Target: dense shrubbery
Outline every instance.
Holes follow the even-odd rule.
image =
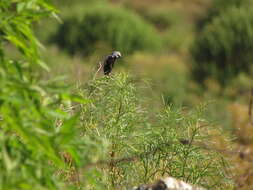
[[[193,75],[197,80],[202,81],[207,77],[211,75],[216,78],[223,83],[224,83],[232,77],[236,76],[239,72],[249,72],[253,59],[252,53],[253,49],[253,12],[246,8],[236,8],[234,7],[226,11],[213,19],[211,23],[205,26],[199,37],[195,41],[191,51],[195,62],[193,66]]]
[[[42,61],[39,55],[39,43],[33,34],[32,26],[37,21],[45,16],[54,16],[56,10],[47,1],[41,0],[36,1],[28,0],[23,2],[5,1],[1,1],[0,6],[1,21],[0,28],[1,33],[0,42],[0,129],[0,189],[8,190],[13,189],[62,189],[66,187],[66,175],[61,175],[64,170],[70,170],[69,163],[64,162],[63,153],[69,155],[73,160],[77,168],[89,161],[87,158],[81,157],[80,148],[88,151],[91,146],[95,154],[96,148],[92,145],[87,144],[90,139],[81,139],[75,134],[79,134],[76,124],[79,118],[67,111],[63,112],[60,106],[72,101],[83,103],[88,102],[84,99],[70,94],[66,87],[51,81],[42,81],[39,77],[38,71],[47,67]],[[6,50],[8,45],[12,45],[13,50],[19,50],[20,55],[20,59],[12,59],[7,55]],[[100,141],[99,148],[103,148],[103,142]]]
[[[125,74],[121,74],[110,78],[103,78],[92,81],[86,86],[84,90],[80,87],[81,93],[89,96],[92,103],[88,105],[84,105],[81,110],[82,126],[86,136],[101,136],[109,142],[108,152],[105,156],[105,160],[110,160],[118,158],[128,158],[114,164],[110,164],[106,167],[99,168],[106,178],[105,182],[110,188],[114,189],[131,187],[136,184],[152,181],[155,176],[159,176],[168,175],[183,179],[195,184],[199,184],[206,187],[210,187],[220,189],[227,187],[229,189],[229,184],[224,181],[225,177],[223,161],[219,154],[214,151],[207,151],[200,146],[194,145],[209,140],[208,133],[212,133],[211,127],[204,127],[207,123],[203,116],[204,111],[202,107],[184,114],[179,110],[173,109],[168,106],[158,114],[152,124],[147,117],[149,114],[140,105],[140,100],[137,95],[135,86],[129,77]]]
[[[169,175],[183,179],[192,183],[219,189],[227,187],[222,158],[217,152],[204,149],[198,143],[209,140],[207,133],[212,130],[206,127],[209,123],[202,117],[202,109],[186,113],[166,107],[156,118],[154,122],[149,122],[146,112],[141,108],[134,84],[128,76],[124,74],[92,80],[85,86],[81,85],[78,89],[78,95],[73,95],[65,86],[61,86],[58,80],[41,80],[39,71],[42,67],[47,68],[39,56],[39,44],[33,34],[32,28],[33,23],[44,16],[54,15],[56,10],[44,0],[19,2],[6,1],[0,2],[0,10],[2,17],[0,28],[2,34],[0,40],[0,132],[0,188],[5,190],[14,189],[38,190],[51,189],[115,189],[120,185],[121,189],[126,189],[137,183],[142,183],[162,175]],[[21,59],[10,59],[6,53],[6,44],[11,45],[19,51]]]
[[[62,130],[56,130],[54,122],[56,115],[61,116],[66,119],[71,119],[67,114],[57,114],[58,110],[55,106],[57,98],[43,105],[42,100],[49,96],[51,90],[48,85],[40,85],[33,69],[38,64],[45,67],[39,58],[38,43],[31,29],[32,23],[43,16],[49,16],[56,10],[44,1],[39,1],[29,1],[17,3],[12,1],[1,1],[0,5],[1,19],[0,32],[1,30],[0,47],[0,60],[1,64],[0,69],[0,118],[1,116],[0,127],[1,132],[0,141],[0,171],[0,189],[43,189],[47,188],[54,189],[60,184],[57,182],[56,177],[52,177],[54,173],[54,168],[64,168],[64,163],[60,156],[58,151],[67,145],[69,140],[65,139],[70,135],[68,127],[72,125],[67,125],[63,128],[65,135],[63,135]],[[6,56],[6,44],[12,44],[20,53],[23,60],[13,60]],[[58,91],[57,95],[60,97],[62,92]],[[47,167],[50,161],[52,167]]]
[[[252,6],[253,1],[251,0],[213,0],[211,6],[208,10],[207,14],[198,21],[197,26],[198,30],[204,29],[203,28],[204,26],[208,24],[212,21],[212,19],[221,14],[225,11],[231,8],[238,7],[236,8]]]
[[[56,43],[61,47],[66,49],[72,54],[76,53],[80,53],[86,55],[94,52],[96,47],[100,46],[115,49],[124,52],[124,54],[132,53],[133,51],[144,50],[157,50],[161,45],[161,40],[154,30],[151,26],[136,15],[128,11],[118,7],[98,6],[83,10],[85,11],[83,16],[79,15],[77,17],[73,16],[64,20],[64,23],[59,27],[58,31],[55,36]]]

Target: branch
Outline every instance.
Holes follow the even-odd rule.
[[[248,111],[250,123],[253,125],[253,116],[252,112],[253,104],[253,87],[251,90],[251,93],[249,105],[249,110]]]
[[[102,166],[107,165],[105,166],[116,165],[120,163],[130,162],[134,162],[144,157],[150,156],[158,151],[162,151],[162,148],[160,147],[156,147],[154,150],[150,151],[135,155],[127,157],[118,158],[118,159],[105,160],[101,160],[94,163],[91,163],[83,167],[84,170],[87,169],[94,167]],[[163,144],[163,146],[170,146],[170,145],[168,142],[167,144]]]
[[[100,61],[98,64],[98,69],[95,73],[93,77],[93,81],[95,79],[98,73],[101,69],[103,66],[103,65]]]
[[[112,165],[116,166],[117,164],[130,162],[134,162],[139,160],[144,157],[147,157],[154,154],[158,151],[163,151],[163,148],[161,147],[156,147],[156,148],[150,151],[135,155],[127,157],[117,158],[119,159],[102,160],[96,161],[98,162],[88,164],[82,168],[84,170],[95,167],[108,166]],[[241,151],[232,150],[224,149],[220,149],[212,147],[210,147],[204,144],[200,143],[193,143],[193,145],[203,149],[203,150],[210,151],[214,151],[223,154],[233,155],[237,155],[241,158],[250,163],[253,163],[253,159],[248,155]],[[180,143],[181,143],[184,145],[190,144],[188,140],[181,140]],[[161,146],[169,146],[172,144],[170,143],[166,143],[168,144],[164,144]]]

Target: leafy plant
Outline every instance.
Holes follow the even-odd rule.
[[[73,115],[69,112],[63,112],[60,108],[60,104],[64,105],[69,102],[87,103],[87,100],[73,95],[63,86],[54,82],[40,80],[38,71],[42,69],[49,69],[46,64],[42,62],[39,52],[39,43],[33,33],[32,27],[33,23],[47,16],[55,16],[57,10],[46,1],[42,0],[34,1],[29,0],[21,2],[9,1],[0,1],[0,15],[1,19],[0,26],[1,35],[0,40],[0,116],[0,129],[1,133],[0,138],[0,189],[58,189],[63,187],[65,181],[62,175],[56,175],[57,171],[63,170],[69,168],[68,164],[63,159],[62,152],[69,154],[74,161],[76,166],[80,166],[81,159],[77,153],[79,149],[84,143],[77,143],[75,136],[77,130],[75,127],[78,120],[78,115]],[[13,50],[18,50],[20,55],[18,59],[12,59],[6,55],[6,46],[12,46]],[[61,127],[56,121],[61,121]]]
[[[230,10],[228,9],[233,8],[238,7],[236,8],[244,7],[248,7],[252,6],[252,0],[214,0],[211,3],[211,5],[207,12],[203,17],[199,19],[197,25],[197,29],[200,31],[207,25],[217,16],[218,16],[224,12],[225,11]]]
[[[201,116],[201,111],[185,113],[168,107],[157,117],[156,121],[149,121],[147,112],[140,106],[136,88],[131,78],[124,74],[92,80],[84,86],[80,85],[76,92],[71,91],[61,82],[54,79],[43,81],[40,77],[41,68],[50,70],[40,59],[39,43],[33,33],[32,27],[35,22],[46,16],[55,16],[56,10],[45,0],[34,1],[30,0],[19,2],[6,0],[0,2],[1,21],[0,26],[1,35],[0,42],[0,150],[0,189],[53,189],[114,189],[121,185],[127,188],[141,182],[146,182],[157,176],[168,174],[204,186],[222,188],[228,187],[224,170],[219,154],[213,151],[209,151],[196,144],[206,137],[207,129],[202,132],[203,126],[207,123]],[[19,58],[15,59],[9,57],[6,52],[6,46],[10,46],[20,54]]]
[[[99,136],[105,138],[109,143],[109,150],[105,156],[106,165],[99,170],[107,177],[106,183],[109,189],[121,188],[126,189],[135,185],[153,181],[155,178],[168,175],[185,180],[194,184],[199,184],[206,187],[219,189],[231,187],[226,178],[224,161],[222,157],[219,153],[205,149],[205,141],[209,141],[209,135],[213,130],[204,118],[203,106],[184,114],[180,109],[174,109],[169,106],[162,110],[152,122],[148,119],[149,113],[139,106],[141,101],[136,94],[136,89],[131,80],[126,74],[120,74],[109,78],[107,77],[91,81],[84,89],[80,88],[80,93],[88,96],[93,103],[88,106],[84,105],[81,109],[82,127],[86,136]]]
[[[203,81],[206,77],[211,76],[217,79],[224,84],[230,79],[235,76],[242,72],[250,72],[251,64],[253,58],[251,52],[253,49],[252,43],[253,39],[253,12],[246,8],[231,8],[219,16],[213,19],[211,23],[205,27],[199,36],[195,41],[191,50],[192,55],[194,60],[193,71],[193,76],[199,81]]]
[[[148,50],[153,51],[158,50],[161,46],[161,40],[159,36],[150,25],[133,13],[127,10],[118,7],[100,6],[94,6],[84,10],[82,15],[73,16],[65,19],[63,24],[60,26],[53,39],[59,46],[65,49],[72,54],[77,53],[88,55],[95,51],[97,47],[116,49],[125,53],[125,54],[132,53],[135,51]]]

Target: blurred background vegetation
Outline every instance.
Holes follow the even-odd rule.
[[[128,0],[88,0],[58,1],[53,2],[60,11],[61,23],[54,19],[47,19],[36,24],[35,29],[39,38],[47,48],[42,52],[46,61],[53,68],[49,75],[63,74],[72,82],[79,81],[87,81],[99,61],[103,60],[103,57],[113,50],[120,50],[124,57],[115,68],[115,72],[124,70],[133,74],[137,81],[143,79],[149,81],[149,87],[140,91],[148,97],[148,104],[156,107],[164,103],[182,106],[193,106],[201,102],[213,101],[212,106],[217,104],[219,112],[215,111],[211,114],[214,120],[220,119],[227,129],[233,129],[229,123],[231,119],[227,108],[230,104],[237,103],[248,106],[250,90],[252,86],[253,64],[252,65],[253,16],[251,0],[207,0],[203,1],[195,0],[188,2],[181,0],[161,0],[157,1],[147,0],[132,1]],[[228,116],[219,118],[221,114]]]
[[[47,179],[38,172],[55,175],[51,181],[40,181],[39,190],[43,187],[54,189],[67,180],[73,188],[81,186],[85,189],[105,189],[104,184],[109,189],[117,189],[119,184],[129,188],[134,184],[152,181],[156,177],[165,175],[164,171],[169,168],[168,174],[209,188],[220,189],[228,189],[232,183],[234,189],[247,190],[252,189],[253,181],[253,127],[249,103],[253,86],[253,0],[82,0],[53,0],[52,4],[59,10],[52,9],[41,3],[47,11],[42,13],[49,16],[43,19],[39,12],[30,23],[39,41],[45,46],[41,50],[41,58],[49,67],[50,71],[32,65],[24,65],[29,80],[48,89],[46,95],[36,97],[37,101],[49,96],[50,101],[44,105],[54,106],[41,111],[44,113],[48,111],[52,114],[47,117],[48,125],[59,125],[52,122],[55,115],[66,122],[62,137],[54,139],[60,132],[54,131],[54,135],[43,140],[47,145],[38,157],[36,150],[42,148],[35,139],[26,141],[38,145],[25,149],[22,156],[32,154],[26,161],[33,166],[38,159],[42,171],[33,172],[26,168],[30,176],[37,176],[28,186],[16,181],[6,182],[5,176],[1,176],[1,180],[13,186],[2,186],[3,189],[9,189],[19,183],[21,189],[29,189],[41,179]],[[178,142],[182,138],[194,137],[194,134],[204,142],[208,141],[221,155],[211,154],[198,150],[193,147],[186,148],[179,143],[152,157],[156,164],[144,157],[134,165],[123,164],[118,167],[91,169],[86,172],[84,185],[74,184],[70,182],[80,183],[75,177],[76,170],[63,167],[57,152],[68,152],[75,161],[77,170],[104,157],[100,155],[110,154],[109,158],[122,157],[140,153],[141,150],[152,151],[153,146],[169,143],[164,139],[168,138]],[[10,26],[0,22],[0,35],[8,33],[9,37],[0,38],[4,50],[3,54],[13,60],[37,62],[44,68],[48,67],[33,57],[39,56],[35,47],[40,45],[35,39],[26,37],[32,44],[24,42],[25,46],[20,46],[13,36],[17,35],[21,38],[27,30],[24,26],[19,33],[12,33],[21,21],[30,18],[26,13]],[[114,50],[120,51],[124,57],[115,65],[113,73],[129,73],[131,78],[122,74],[108,81],[103,78],[93,82],[92,77],[96,71],[98,62]],[[22,133],[15,127],[14,132],[5,130],[5,134],[19,133],[7,141],[2,134],[0,140],[4,145],[1,150],[6,153],[7,147],[13,146],[21,151],[29,134]],[[81,143],[69,133],[77,118],[82,118],[75,133],[85,133]],[[201,119],[209,122],[212,127],[206,134],[193,127]],[[179,154],[172,158],[175,168],[160,157],[167,157],[171,151]],[[230,164],[228,171],[224,171],[219,158],[222,155]],[[126,116],[117,120],[118,103],[126,111]],[[69,102],[81,103],[77,110],[77,116],[73,112],[73,106],[68,106]],[[198,111],[190,112],[201,104],[206,104],[206,109],[202,110],[200,117]],[[12,152],[2,154],[0,158],[8,162],[8,157],[17,156]],[[48,159],[56,170],[43,168]],[[42,123],[38,135],[44,133],[47,125]],[[17,74],[20,68],[16,67],[6,73]],[[2,107],[3,118],[7,118],[7,108]],[[28,119],[23,123],[26,127],[32,122]],[[25,180],[27,175],[24,171],[19,173]],[[53,153],[46,154],[46,149],[54,149]],[[211,159],[217,167],[213,167],[208,164]],[[16,110],[26,105],[17,103]],[[152,133],[138,128],[142,125]],[[11,163],[7,171],[12,177],[11,168]],[[199,161],[205,159],[202,166],[198,166]],[[94,151],[94,157],[89,155],[88,151]],[[158,167],[164,168],[160,171],[152,171]],[[162,129],[171,126],[166,133]],[[201,171],[201,167],[207,168],[207,172]],[[102,176],[101,171],[111,175]],[[58,17],[47,12],[56,12]],[[186,127],[177,129],[178,124]],[[23,8],[21,4],[18,9],[22,12]],[[184,156],[193,161],[183,160]],[[9,44],[4,40],[11,41],[14,45]],[[32,86],[40,93],[40,88]],[[74,91],[79,96],[71,96]],[[51,93],[56,93],[51,101]],[[89,106],[85,106],[89,101],[93,103]],[[16,85],[7,91],[12,92]],[[86,152],[82,152],[83,147],[87,148]],[[68,110],[65,116],[62,110]],[[0,6],[5,7],[4,0]],[[36,101],[33,106],[38,109]],[[6,96],[6,102],[8,93],[3,90]],[[129,125],[134,128],[128,128],[124,125]],[[144,111],[138,107],[146,107]],[[15,147],[20,141],[22,145]],[[36,77],[43,83],[37,82]],[[146,142],[145,138],[153,142]],[[113,126],[118,126],[116,131]],[[4,19],[7,15],[1,15]],[[52,85],[50,79],[54,79]],[[12,11],[13,7],[7,9]]]

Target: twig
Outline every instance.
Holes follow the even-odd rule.
[[[116,159],[104,160],[100,160],[94,163],[91,163],[83,167],[83,170],[89,169],[94,167],[109,166],[113,165],[116,166],[117,164],[129,162],[134,162],[140,160],[142,157],[149,156],[157,152],[158,151],[162,151],[161,147],[158,147],[154,149],[154,150],[140,154],[127,157],[124,157]],[[206,146],[205,144],[201,144],[193,143],[192,145],[198,146],[204,150],[211,151],[215,151],[221,153],[232,155],[238,154],[240,157],[240,154],[243,152],[239,151],[236,151],[223,149],[219,149],[211,147]],[[244,160],[250,163],[253,163],[253,158],[252,160],[249,156],[248,158],[244,157],[246,158]],[[169,146],[172,145],[168,143],[164,146]],[[243,155],[245,156],[247,155]]]
[[[94,75],[93,80],[95,79],[98,73],[101,69],[103,66],[104,65],[100,62],[97,64],[99,64],[99,68],[98,69]]]
[[[83,169],[86,170],[84,169],[89,169],[89,168],[101,166],[106,165],[108,166],[113,165],[115,166],[120,163],[130,162],[134,162],[145,156],[147,156],[151,155],[160,150],[161,152],[161,147],[158,147],[153,150],[148,152],[145,152],[140,154],[127,157],[120,158],[116,159],[104,160],[97,161],[97,162],[86,165]],[[166,144],[163,145],[165,146],[169,146],[170,144],[168,143]]]
[[[253,125],[253,117],[252,113],[253,101],[253,87],[251,90],[251,93],[249,105],[249,110],[248,111],[250,123]]]
[[[125,157],[117,159],[111,160],[101,160],[94,163],[92,163],[87,165],[82,169],[86,170],[84,169],[89,169],[93,167],[97,167],[105,165],[116,165],[123,162],[123,163],[128,162],[132,162],[136,161],[139,157],[138,156],[134,156],[132,157]]]

